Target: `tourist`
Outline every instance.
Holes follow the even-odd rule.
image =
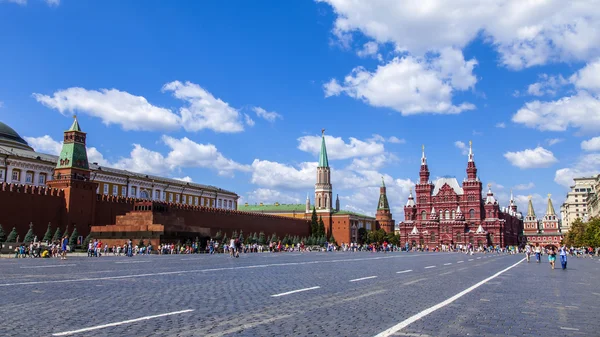
[[[567,249],[566,245],[563,244],[560,248],[560,259],[562,268],[564,271],[567,267]]]
[[[528,243],[525,248],[526,253],[526,257],[528,264],[530,261],[531,251],[531,247]]]
[[[539,263],[540,263],[541,259],[541,246],[540,248],[539,243],[536,243],[535,254],[536,258],[536,262]]]
[[[67,236],[64,236],[61,242],[61,260],[66,260],[68,240]]]
[[[552,269],[555,269],[556,253],[555,247],[553,245],[550,250],[548,252],[548,259]]]

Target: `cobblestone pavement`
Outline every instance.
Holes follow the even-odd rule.
[[[374,336],[391,328],[385,335],[408,336],[599,336],[600,264],[597,259],[569,259],[569,270],[551,270],[547,262],[541,264],[521,262],[523,255],[436,253],[339,253],[316,253],[246,254],[235,260],[224,255],[185,255],[87,258],[74,257],[64,261],[53,259],[0,259],[1,336],[108,336]]]

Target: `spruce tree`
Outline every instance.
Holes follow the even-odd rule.
[[[255,231],[252,237],[251,243],[254,244],[258,243],[258,235]]]
[[[92,233],[88,234],[84,240],[82,246],[83,244],[84,249],[87,249],[89,245],[89,243],[91,240],[91,234]]]
[[[238,238],[238,234],[237,231],[233,231],[232,236],[231,238],[236,239],[234,238]]]
[[[24,243],[28,243],[33,242],[34,238],[33,227],[33,223],[30,222],[29,229],[25,236],[23,241]]]
[[[270,242],[275,242],[279,241],[276,239],[278,239],[276,233],[273,233],[271,237]]]
[[[324,223],[322,219],[322,216],[319,216],[318,231],[318,235],[321,236],[325,236],[325,227]]]
[[[42,241],[46,242],[50,242],[48,241],[52,240],[52,234],[51,223],[48,223],[47,231],[46,232],[44,236]]]
[[[52,239],[53,242],[58,241],[60,241],[62,237],[62,233],[59,226],[57,228]]]
[[[265,233],[261,231],[259,234],[258,239],[258,243],[261,245],[265,245],[266,243],[266,238]]]
[[[6,242],[16,242],[16,241],[18,234],[16,230],[16,227],[13,227],[12,231],[9,234],[6,240]]]
[[[223,238],[223,239],[222,243],[225,244],[229,244],[227,235],[225,234]]]
[[[3,229],[2,225],[0,223],[0,243],[6,241],[6,234]]]
[[[77,240],[79,235],[77,230],[75,226],[69,240],[69,245],[71,248],[71,250],[74,250],[77,245]]]
[[[319,227],[317,215],[315,207],[313,205],[313,210],[311,218],[311,235],[317,235],[318,233]]]
[[[140,239],[138,243],[138,247],[140,248],[145,247],[144,240],[142,239]],[[188,243],[187,243],[188,245],[191,243],[188,238]]]
[[[240,242],[245,242],[243,241],[244,239],[243,232],[241,229],[240,232],[238,239],[239,237]]]

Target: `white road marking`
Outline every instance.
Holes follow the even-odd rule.
[[[133,323],[152,319],[162,317],[180,314],[186,313],[194,311],[194,309],[189,309],[185,310],[149,316],[142,317],[134,319],[118,322],[95,326],[81,329],[55,333],[51,336],[66,336],[80,333],[90,331],[97,330],[109,327],[117,326],[125,324]]]
[[[370,279],[377,278],[377,276],[368,276],[370,277],[365,277],[351,280],[348,282],[354,282]]]
[[[395,258],[403,258],[439,255],[444,253],[438,253],[440,254],[416,255],[409,256],[399,255],[383,257],[366,258],[344,259],[317,261],[295,262],[279,263],[232,267],[228,267],[205,269],[175,271],[152,273],[139,274],[116,276],[112,276],[93,278],[89,277],[77,279],[54,280],[7,283],[0,284],[0,287],[14,286],[19,285],[30,285],[43,284],[62,283],[79,282],[92,281],[113,280],[151,276],[174,275],[193,273],[200,273],[220,271],[240,270],[241,269],[260,268],[304,265],[328,263],[349,262],[386,259]]]
[[[314,287],[313,287],[301,289],[291,291],[278,294],[271,295],[271,297],[278,297],[287,295],[296,293],[301,292],[317,289],[321,288],[319,287],[321,286],[316,286]]]
[[[61,265],[49,265],[31,266],[24,266],[20,267],[21,269],[25,269],[42,268],[61,267],[74,266],[76,266],[76,264],[65,264]]]
[[[470,259],[467,261],[473,261],[475,259]]]
[[[426,269],[434,268],[437,266],[428,266],[426,267],[424,268]]]
[[[140,263],[148,263],[153,261],[144,260],[146,261],[128,261],[114,262],[117,264],[123,264]]]
[[[465,261],[459,261],[456,263],[463,263]]]
[[[477,259],[481,259],[481,257],[477,257]]]
[[[511,269],[521,263],[526,259],[522,259],[510,266],[485,279],[468,288],[449,298],[437,304],[414,315],[392,327],[379,333],[374,337],[386,337],[395,334],[409,325],[434,312],[444,307],[476,289],[482,285],[497,277]]]
[[[564,327],[560,327],[561,330],[577,331],[579,331],[579,329],[577,328]]]
[[[426,278],[423,278],[415,280],[408,282],[402,284],[404,285],[409,285],[420,282],[428,279]]]
[[[407,273],[413,271],[411,270],[403,270],[405,271],[401,271],[395,272],[398,274]]]
[[[453,263],[445,263],[444,266],[450,265]]]

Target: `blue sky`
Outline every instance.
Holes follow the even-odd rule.
[[[374,214],[381,176],[385,177],[396,220],[418,175],[421,144],[425,144],[432,177],[451,175],[461,181],[466,174],[468,140],[472,140],[479,176],[484,183],[490,183],[504,206],[512,188],[522,211],[529,194],[542,214],[546,193],[552,193],[558,210],[573,176],[597,174],[600,161],[600,10],[591,2],[581,1],[577,6],[551,1],[536,4],[513,0],[486,4],[464,0],[447,8],[445,2],[328,1],[148,1],[0,0],[0,103],[0,119],[17,130],[40,152],[55,153],[74,112],[88,135],[89,157],[101,164],[210,184],[238,192],[244,202],[304,202],[307,193],[313,194],[320,130],[325,127],[335,190],[346,209]]]

